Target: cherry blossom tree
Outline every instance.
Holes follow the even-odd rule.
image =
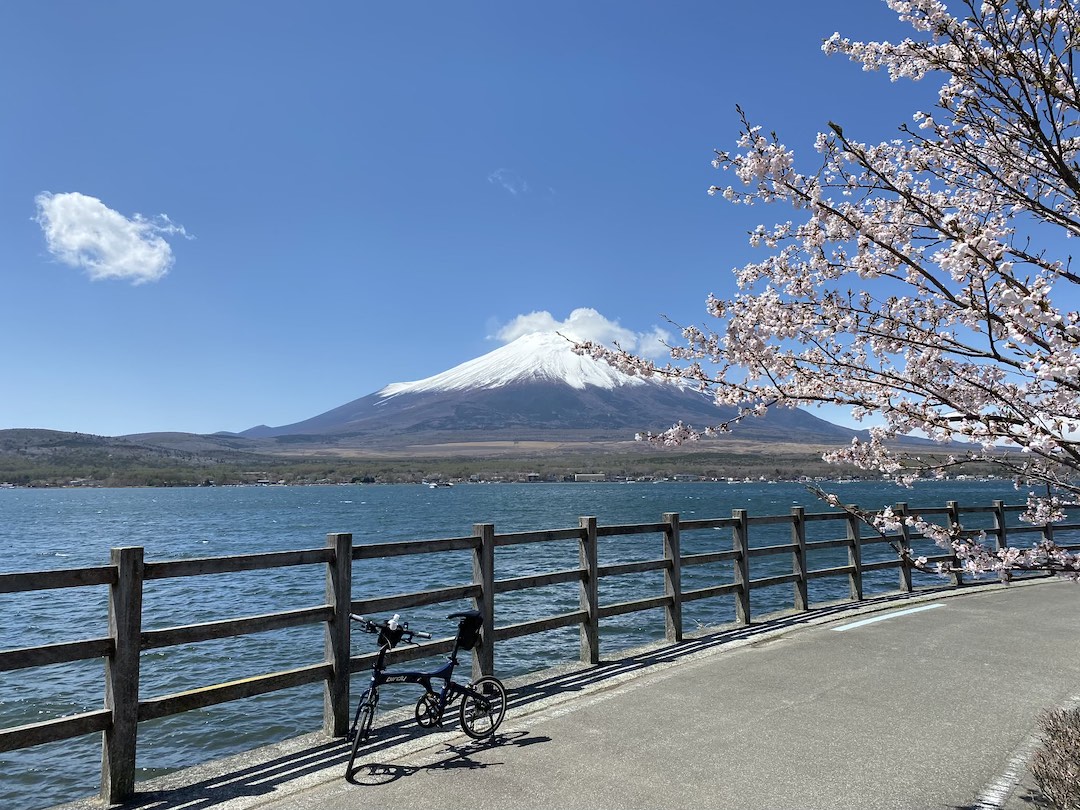
[[[886,473],[905,483],[928,474],[942,476],[970,461],[990,462],[1018,481],[1043,487],[1048,495],[1029,498],[1028,519],[1038,522],[1062,518],[1062,500],[1080,497],[1080,278],[1072,268],[1067,239],[1080,235],[1080,90],[1073,62],[1080,45],[1080,12],[1067,0],[955,0],[956,16],[937,0],[886,0],[914,34],[900,42],[859,42],[834,34],[823,43],[824,53],[845,55],[868,70],[885,70],[893,80],[941,80],[935,107],[915,113],[892,141],[864,143],[835,123],[817,137],[813,162],[798,162],[794,151],[739,111],[741,130],[737,152],[717,151],[713,165],[733,178],[708,190],[735,205],[782,205],[793,219],[754,229],[749,241],[766,255],[735,271],[738,292],[728,299],[709,296],[706,309],[718,325],[682,328],[685,345],[672,348],[672,362],[663,367],[620,350],[587,343],[578,347],[633,374],[678,376],[712,392],[718,403],[738,406],[741,419],[775,408],[839,403],[870,425],[867,436],[826,455],[828,460]],[[1080,575],[1080,557],[1046,542],[1031,549],[992,551],[952,527],[922,523],[916,527],[951,547],[967,570],[977,573],[1042,567]],[[681,424],[648,440],[675,444],[730,429],[729,423],[698,428]],[[942,445],[942,453],[920,455],[895,440],[906,435],[926,436]],[[885,512],[866,517],[883,532],[895,527],[895,517]]]

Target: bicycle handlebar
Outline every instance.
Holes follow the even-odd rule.
[[[357,614],[350,613],[350,618],[360,624],[363,631],[369,633],[374,634],[386,631],[400,630],[402,639],[411,644],[413,636],[423,639],[431,639],[432,635],[426,632],[410,630],[406,621],[394,627],[391,626],[391,620],[385,620],[381,623],[377,623]]]

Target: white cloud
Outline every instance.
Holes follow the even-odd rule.
[[[515,196],[528,193],[530,189],[528,182],[514,171],[509,169],[500,168],[488,175],[488,182],[500,186],[512,195]]]
[[[652,359],[660,359],[668,356],[669,351],[664,344],[672,344],[672,336],[665,330],[655,325],[649,332],[635,332],[620,325],[617,320],[610,320],[593,308],[577,308],[563,321],[558,320],[548,311],[538,311],[520,315],[495,331],[494,338],[503,342],[509,342],[523,335],[538,332],[558,332],[573,340],[588,340],[609,345],[617,343],[624,349]]]
[[[36,220],[44,233],[48,250],[58,260],[69,266],[85,270],[92,280],[118,279],[137,284],[158,280],[168,273],[174,261],[171,247],[163,237],[176,235],[191,238],[182,227],[163,214],[150,220],[137,213],[130,219],[108,207],[98,199],[75,192],[53,194],[43,191],[35,199],[37,210]]]

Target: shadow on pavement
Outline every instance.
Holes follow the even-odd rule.
[[[476,752],[494,749],[505,746],[524,747],[552,741],[550,737],[530,735],[525,731],[508,734],[498,734],[490,741],[475,741],[465,745],[447,745],[437,761],[423,766],[407,766],[379,763],[368,763],[357,766],[346,778],[350,782],[359,786],[378,786],[387,784],[423,771],[435,771],[457,769],[475,770],[483,769],[504,764],[497,762],[480,762],[472,757]]]
[[[508,713],[512,707],[524,707],[535,702],[600,684],[617,676],[684,659],[710,649],[741,640],[749,640],[764,634],[810,624],[837,615],[849,613],[856,607],[861,611],[909,601],[913,597],[924,597],[939,593],[957,593],[957,588],[950,586],[920,589],[912,594],[896,593],[867,598],[857,603],[845,602],[813,608],[805,612],[769,617],[755,624],[726,627],[702,634],[675,644],[649,648],[642,652],[628,654],[621,658],[532,681],[527,685],[508,692]]]

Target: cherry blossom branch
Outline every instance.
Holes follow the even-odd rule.
[[[709,296],[705,308],[717,325],[682,329],[685,346],[671,348],[671,363],[661,366],[614,349],[585,344],[579,349],[633,374],[664,377],[709,392],[718,404],[737,407],[737,418],[701,429],[681,424],[643,439],[674,445],[735,428],[738,422],[774,408],[833,404],[851,407],[854,419],[871,421],[870,433],[824,455],[827,460],[886,473],[907,484],[920,474],[941,475],[966,462],[990,463],[1024,481],[1047,483],[1058,491],[1080,496],[1080,277],[1073,271],[1062,240],[1080,234],[1080,85],[1074,72],[1075,48],[1080,47],[1080,10],[1067,0],[962,0],[963,17],[953,16],[940,0],[886,0],[915,35],[900,42],[857,42],[834,34],[822,44],[824,53],[845,55],[868,70],[886,70],[893,80],[941,78],[934,110],[916,112],[891,141],[864,144],[832,122],[813,144],[819,156],[809,174],[775,133],[766,134],[740,106],[737,151],[716,150],[713,166],[735,177],[732,184],[708,189],[736,205],[783,205],[796,219],[751,230],[749,244],[767,254],[735,271],[736,293],[728,298]],[[950,451],[924,455],[896,443],[899,437],[926,436]],[[967,564],[997,564],[973,545]],[[1032,565],[1032,552],[1022,551],[1011,564]],[[1044,548],[1045,560],[1057,560],[1054,549]]]
[[[1046,535],[1027,550],[1009,546],[992,551],[985,543],[986,535],[984,531],[971,532],[955,522],[943,525],[925,520],[917,514],[898,516],[890,506],[878,511],[867,511],[843,502],[836,494],[827,492],[814,485],[808,485],[808,489],[823,502],[856,518],[890,545],[904,565],[924,573],[942,575],[962,573],[977,577],[992,573],[1004,582],[1010,582],[1016,572],[1048,572],[1075,581],[1080,581],[1080,554],[1061,547]],[[941,561],[931,566],[926,556],[918,556],[895,534],[905,526],[914,530],[914,537],[931,539],[937,546],[950,552],[957,562]],[[1054,498],[1042,499],[1029,497],[1029,508],[1021,518],[1036,525],[1048,525],[1064,518],[1064,503]]]

